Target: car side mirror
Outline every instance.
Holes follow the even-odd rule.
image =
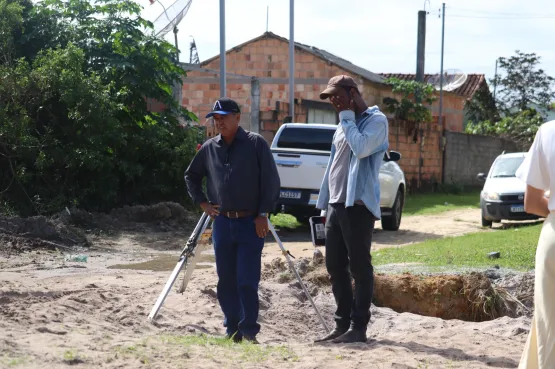
[[[481,181],[485,181],[486,180],[486,176],[485,173],[480,173],[477,175],[477,179]]]
[[[390,151],[388,154],[387,151],[384,155],[384,156],[383,160],[387,162],[392,161],[398,162],[401,158],[401,154],[395,151]]]

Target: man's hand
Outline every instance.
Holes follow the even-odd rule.
[[[200,204],[200,205],[203,211],[211,217],[213,218],[219,215],[219,209],[218,211],[219,205],[214,205],[207,202],[204,202]]]
[[[342,111],[349,110],[355,111],[355,105],[354,101],[351,96],[351,99],[341,98],[337,96],[332,96],[331,95],[330,100],[332,104],[338,113]]]
[[[269,228],[268,222],[268,218],[264,216],[259,216],[255,218],[255,223],[257,235],[261,238],[265,238],[268,232]]]

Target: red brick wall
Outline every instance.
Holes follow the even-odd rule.
[[[390,150],[398,151],[403,156],[399,163],[405,174],[407,183],[411,187],[418,187],[420,148],[421,142],[419,134],[416,144],[413,140],[412,129],[414,125],[405,121],[389,119],[389,146]],[[422,124],[421,128],[424,130],[424,135],[422,151],[423,164],[421,169],[422,177],[422,186],[426,187],[434,182],[441,183],[443,154],[439,146],[439,129],[437,116],[432,123]]]

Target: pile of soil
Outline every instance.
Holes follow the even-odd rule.
[[[27,218],[0,216],[0,252],[3,254],[10,254],[22,252],[37,248],[43,248],[52,249],[69,247],[74,246],[88,246],[89,242],[84,233],[76,227],[56,217],[49,218],[42,216],[38,216]]]
[[[279,258],[274,258],[270,263],[266,263],[262,271],[262,279],[274,281],[281,283],[286,283],[297,279],[296,277],[290,269],[287,260],[283,257]],[[305,275],[307,280],[316,285],[326,285],[321,283],[316,283],[311,276],[319,271],[324,263],[324,258],[320,250],[315,250],[312,258],[302,257],[298,259],[292,259],[295,268],[300,277],[304,279]]]
[[[102,213],[93,213],[77,208],[67,209],[50,217],[40,216],[25,218],[0,216],[0,253],[8,255],[27,251],[38,248],[54,249],[58,248],[65,249],[75,247],[86,247],[92,245],[86,234],[114,234],[121,231],[148,232],[164,232],[176,230],[191,231],[200,215],[188,211],[179,204],[170,202],[164,202],[148,206],[129,206],[112,210],[110,214]]]
[[[110,214],[102,213],[93,213],[78,209],[69,209],[69,215],[66,211],[59,214],[69,222],[81,228],[93,231],[115,231],[119,230],[136,231],[167,231],[180,228],[189,228],[194,227],[200,216],[200,214],[188,211],[179,204],[172,202],[164,202],[151,205],[125,206],[111,211]]]
[[[529,272],[527,273],[510,273],[503,277],[495,280],[494,286],[497,290],[502,292],[506,295],[509,295],[508,302],[511,306],[510,310],[514,312],[514,314],[507,314],[514,317],[523,316],[532,317],[534,306],[534,290],[535,272]]]

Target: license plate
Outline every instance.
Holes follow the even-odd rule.
[[[299,191],[293,191],[284,190],[280,191],[280,196],[281,198],[292,199],[300,199],[301,197],[301,192]]]
[[[526,211],[524,210],[524,205],[518,205],[520,206],[511,206],[511,207],[510,211],[514,213],[518,213]]]

